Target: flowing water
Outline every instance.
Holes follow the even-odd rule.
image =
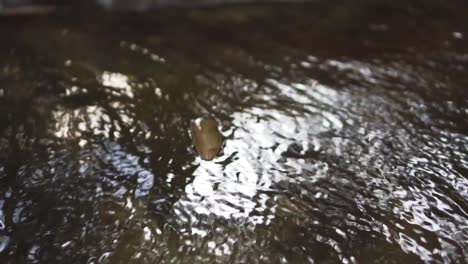
[[[204,9],[158,9],[141,13],[61,11],[53,15],[38,17],[2,18],[0,28],[0,263],[466,263],[468,259],[468,44],[467,5],[461,1],[396,1],[366,2],[317,1],[309,4],[288,4],[233,6]],[[217,118],[226,141],[222,153],[213,161],[203,161],[194,151],[190,136],[190,120],[209,115]]]

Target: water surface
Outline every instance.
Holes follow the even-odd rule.
[[[0,28],[0,194],[0,257],[3,263],[464,263],[468,261],[468,44],[468,32],[463,3],[413,2],[372,3],[361,1],[350,4],[320,1],[314,3],[236,6],[202,9],[163,9],[137,13],[73,13],[69,10],[45,17],[3,19]],[[191,120],[208,114],[220,121],[226,142],[223,153],[213,161],[203,161],[192,148],[189,130]]]

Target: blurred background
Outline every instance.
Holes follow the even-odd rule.
[[[167,0],[26,1],[0,0],[0,263],[390,263],[468,263],[468,41],[468,2],[460,0],[343,1]],[[201,160],[191,143],[190,120],[208,116],[216,119],[224,139],[223,151],[212,161]]]

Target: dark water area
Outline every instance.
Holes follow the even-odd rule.
[[[304,4],[233,5],[213,8],[153,9],[142,12],[110,11],[95,9],[64,9],[44,16],[0,17],[0,263],[468,263],[468,43],[467,2],[461,1],[317,1]],[[212,161],[201,160],[191,144],[190,121],[208,115],[218,119],[225,143],[222,153]]]

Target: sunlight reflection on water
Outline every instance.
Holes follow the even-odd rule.
[[[113,14],[89,20],[93,27],[59,16],[36,21],[33,28],[7,24],[21,29],[12,34],[12,41],[1,42],[0,85],[0,178],[4,184],[0,186],[0,258],[7,262],[57,263],[273,263],[466,263],[468,204],[468,137],[465,122],[468,112],[466,93],[466,30],[452,24],[452,17],[446,17],[446,24],[430,19],[424,23],[405,16],[373,18],[373,7],[317,3],[312,5],[229,7],[211,10],[175,10],[166,17],[162,14]],[[212,161],[206,161],[197,156],[190,137],[190,120],[209,115],[217,120],[225,141],[223,151]]]

